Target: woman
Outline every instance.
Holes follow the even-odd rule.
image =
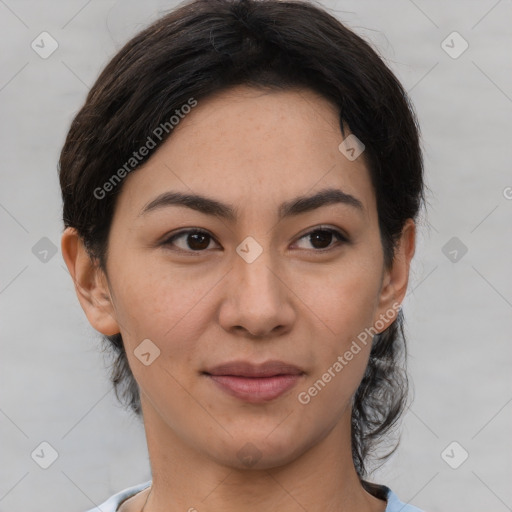
[[[102,505],[100,510],[127,512],[220,511],[299,511],[418,512],[418,508],[402,503],[389,487],[365,480],[377,446],[396,425],[407,400],[407,377],[403,365],[406,355],[401,304],[407,289],[410,263],[415,249],[415,220],[424,201],[422,159],[415,116],[401,85],[369,45],[322,9],[301,1],[195,0],[162,17],[127,43],[104,69],[72,123],[60,157],[60,180],[64,202],[62,252],[86,316],[116,354],[112,380],[118,397],[144,420],[153,480],[119,492]]]

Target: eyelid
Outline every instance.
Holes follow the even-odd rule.
[[[344,231],[339,228],[327,225],[319,225],[308,229],[308,230],[296,237],[294,244],[295,243],[317,231],[327,231],[332,233],[339,238],[338,243],[331,247],[324,249],[303,249],[317,253],[327,252],[344,244],[350,243],[350,238]],[[162,245],[165,246],[170,245],[176,239],[189,234],[204,234],[210,237],[216,244],[220,245],[214,236],[206,229],[192,227],[190,228],[185,228],[171,234],[163,238]],[[177,248],[178,249],[172,249],[177,252],[199,254],[207,252],[207,250],[196,251]]]
[[[298,240],[314,232],[319,231],[328,231],[339,234],[347,242],[350,240],[348,235],[345,231],[340,228],[334,226],[326,225],[319,225],[308,229],[302,234],[297,237],[297,241]]]
[[[166,246],[171,245],[174,240],[183,236],[193,234],[204,234],[211,238],[217,245],[220,245],[216,239],[208,230],[201,228],[193,228],[186,228],[179,230],[164,237],[161,243],[162,246]],[[174,249],[177,252],[185,253],[200,254],[206,252],[206,250],[201,251],[197,251],[187,250],[179,248]]]
[[[338,238],[337,243],[331,246],[324,249],[303,249],[307,251],[320,254],[325,253],[340,247],[341,245],[345,245],[350,243],[350,238],[344,231],[339,228],[331,226],[325,225],[320,225],[309,229],[305,232],[297,237],[295,243],[318,231],[326,231],[331,233]]]

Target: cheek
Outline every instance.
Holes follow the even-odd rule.
[[[326,334],[327,338],[334,338],[340,343],[349,339],[371,325],[379,301],[380,279],[380,271],[377,261],[364,260],[364,256],[360,256],[354,253],[351,257],[347,257],[326,268],[318,268],[302,274],[294,291],[312,314],[312,318],[317,319],[319,329]]]
[[[174,318],[182,316],[188,304],[199,292],[194,287],[194,283],[187,280],[186,273],[179,269],[173,269],[170,264],[166,264],[162,259],[146,258],[142,255],[138,257],[132,257],[127,261],[120,263],[114,271],[113,284],[116,294],[117,311],[130,322],[138,325],[143,328],[165,321],[170,325]]]
[[[173,353],[175,362],[192,355],[194,348],[193,340],[199,340],[217,305],[212,300],[219,299],[219,288],[228,285],[222,278],[225,273],[220,268],[200,271],[196,265],[176,265],[155,252],[154,258],[135,251],[131,251],[131,258],[115,259],[116,255],[112,253],[112,261],[118,261],[117,265],[112,265],[112,284],[115,291],[116,313],[126,345],[133,349],[146,338],[153,340],[162,351]],[[295,302],[298,310],[297,326],[309,324],[307,328],[312,334],[322,340],[321,344],[311,348],[325,364],[336,354],[343,353],[353,338],[370,326],[377,305],[380,280],[378,254],[368,245],[361,244],[357,247],[348,249],[345,255],[330,263],[290,265],[283,269],[282,277],[291,289],[289,300]]]
[[[205,292],[198,282],[192,282],[176,269],[171,276],[168,265],[164,268],[156,264],[137,267],[134,261],[133,267],[118,275],[119,289],[116,295],[118,307],[116,311],[122,322],[121,331],[131,370],[142,391],[157,400],[154,405],[160,404],[163,413],[166,408],[173,410],[190,410],[190,396],[185,390],[193,389],[196,376],[192,369],[196,369],[199,349],[197,342],[201,337],[207,315],[204,299]],[[149,358],[144,361],[144,353],[149,353]]]
[[[129,263],[119,267],[118,273],[114,272],[113,286],[116,291],[116,316],[120,324],[125,346],[133,351],[145,339],[149,339],[161,350],[162,360],[176,368],[193,358],[195,347],[194,341],[199,339],[210,314],[207,309],[209,307],[208,294],[215,288],[220,276],[205,272],[198,277],[198,270],[191,267],[174,268],[162,258],[158,260],[144,261],[133,258]]]
[[[313,418],[323,417],[328,422],[338,421],[350,403],[351,398],[358,388],[366,369],[371,348],[372,337],[365,332],[371,325],[377,302],[377,286],[375,276],[368,273],[337,273],[337,278],[330,278],[319,295],[313,301],[314,312],[321,322],[317,322],[321,329],[313,328],[317,341],[313,350],[315,364],[308,379],[298,391],[296,397],[299,403],[306,407]]]
[[[367,248],[363,251],[354,251],[338,261],[331,267],[311,275],[304,275],[301,280],[302,285],[297,295],[308,298],[306,303],[313,314],[309,315],[315,324],[311,330],[318,341],[313,348],[316,363],[306,385],[299,390],[304,394],[297,397],[301,404],[314,403],[313,409],[333,406],[332,414],[336,416],[340,414],[352,395],[357,389],[366,369],[371,348],[372,335],[367,333],[372,324],[378,304],[381,279],[381,270],[379,256]]]

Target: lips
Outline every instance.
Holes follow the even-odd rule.
[[[277,361],[270,361],[257,365],[244,361],[236,361],[219,365],[205,371],[205,373],[212,375],[227,375],[243,377],[269,377],[279,375],[299,375],[305,372],[294,365],[275,360]]]
[[[305,373],[301,368],[281,361],[269,361],[258,365],[245,361],[237,361],[219,365],[202,372],[208,378],[221,390],[230,395],[247,402],[254,403],[267,402],[280,396],[296,385]]]

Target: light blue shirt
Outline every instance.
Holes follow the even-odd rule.
[[[96,507],[85,512],[116,512],[121,503],[141,491],[147,488],[151,484],[151,480],[126,489],[112,496],[103,503],[97,507]],[[384,512],[424,512],[417,507],[403,503],[391,489],[385,486],[388,493],[387,498],[387,506]]]

